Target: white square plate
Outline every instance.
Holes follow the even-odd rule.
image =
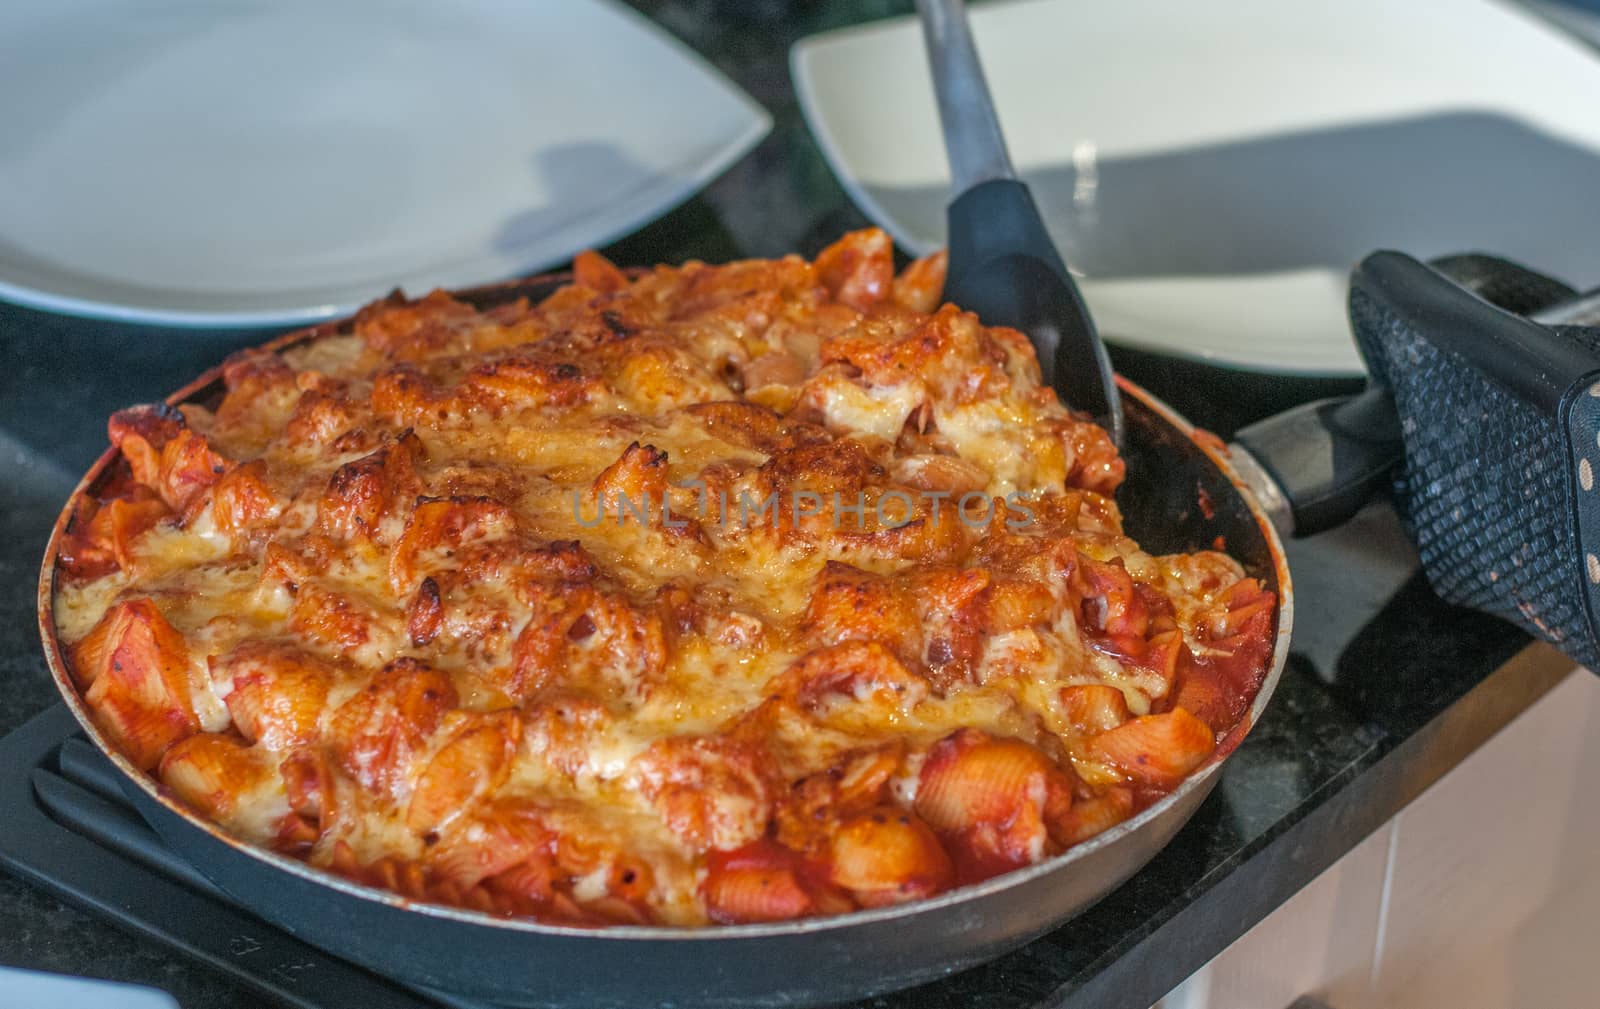
[[[413,292],[489,281],[547,267],[629,232],[690,196],[755,144],[771,128],[768,114],[685,46],[621,4],[604,0],[545,2],[386,0],[227,2],[208,0],[8,0],[0,5],[0,296],[51,309],[142,321],[213,325],[289,323],[338,315],[399,285]]]
[[[153,988],[0,966],[0,1006],[34,1009],[179,1009],[178,1003],[168,994]]]
[[[1221,5],[1181,0],[1020,0],[977,6],[971,22],[1016,165],[1031,186],[1059,248],[1077,273],[1103,335],[1122,344],[1240,367],[1308,374],[1349,374],[1362,370],[1344,318],[1348,267],[1369,251],[1390,247],[1423,257],[1478,250],[1510,257],[1583,286],[1600,283],[1600,61],[1592,50],[1524,9],[1496,1],[1232,0]],[[835,173],[865,212],[917,254],[942,246],[949,179],[920,33],[914,20],[904,18],[817,35],[795,45],[790,62],[806,116]]]

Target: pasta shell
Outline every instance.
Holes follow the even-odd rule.
[[[1134,800],[1132,790],[1123,786],[1111,786],[1104,794],[1075,802],[1066,815],[1052,824],[1052,835],[1065,847],[1084,841],[1125,820],[1133,814]]]
[[[137,482],[153,489],[160,476],[160,449],[188,425],[180,411],[164,403],[137,406],[118,411],[111,416],[108,422],[108,437],[129,463],[133,477]]]
[[[1084,585],[1082,608],[1086,628],[1100,635],[1113,638],[1129,638],[1142,640],[1149,628],[1149,610],[1120,557],[1113,564],[1082,557],[1080,572]]]
[[[513,710],[478,717],[438,751],[418,780],[407,813],[407,824],[415,833],[439,829],[470,806],[472,802],[497,788],[508,773],[521,736],[521,722]]]
[[[281,818],[271,846],[276,850],[291,853],[303,857],[308,853],[321,837],[321,832],[316,825],[297,813],[291,812]]]
[[[712,854],[702,892],[709,916],[722,924],[788,920],[813,913],[814,904],[807,890],[802,884],[795,859],[779,847],[768,842],[758,842],[733,852]]]
[[[70,671],[80,688],[87,689],[98,680],[102,672],[110,666],[110,655],[126,631],[121,618],[113,616],[119,612],[118,608],[113,608],[104,615],[86,635],[70,647],[68,654]]]
[[[148,488],[136,485],[122,496],[98,504],[89,498],[79,498],[71,530],[61,546],[59,564],[69,575],[84,579],[97,578],[117,570],[133,570],[133,546],[139,537],[171,514],[170,509]]]
[[[627,275],[603,256],[592,250],[584,250],[573,259],[573,277],[574,283],[600,293],[608,293],[622,290],[630,284]]]
[[[990,634],[1000,634],[1049,622],[1056,607],[1055,599],[1045,585],[1016,580],[1004,580],[990,585],[983,594],[983,627]]]
[[[902,768],[905,754],[903,744],[897,741],[881,747],[851,751],[844,753],[826,769],[809,775],[795,784],[778,808],[775,816],[776,838],[784,846],[812,857],[825,857],[840,818],[868,810],[887,801],[887,791],[891,778]]]
[[[317,503],[316,530],[337,539],[372,538],[378,534],[382,519],[396,507],[398,502],[413,498],[420,486],[415,473],[415,464],[423,453],[420,441],[413,433],[407,435],[361,458],[343,464],[331,476],[325,491]]]
[[[62,573],[75,580],[92,580],[114,572],[118,567],[109,532],[110,526],[109,504],[101,504],[88,497],[81,497],[74,502],[72,519],[57,555],[57,564]],[[144,487],[138,487],[139,492],[149,493]]]
[[[131,499],[119,499],[107,505],[110,542],[118,566],[125,570],[130,570],[134,567],[133,545],[139,537],[172,514],[161,500],[153,495],[148,497],[137,496]]]
[[[586,903],[582,906],[587,913],[597,919],[596,924],[613,924],[646,925],[651,923],[654,919],[646,907],[617,897],[608,895]]]
[[[934,829],[942,833],[963,831],[981,824],[1003,824],[1015,818],[1019,809],[1027,805],[1042,807],[1046,802],[1070,804],[1071,779],[1036,748],[1020,740],[995,738],[977,730],[963,729],[940,741],[930,752],[920,774],[915,810]]]
[[[226,473],[211,490],[210,498],[214,523],[219,532],[230,533],[275,517],[282,511],[283,503],[267,481],[265,463],[260,460],[253,460]],[[190,505],[203,504],[205,498],[198,498]]]
[[[154,769],[163,754],[172,744],[198,730],[198,721],[176,708],[140,704],[125,693],[114,689],[112,680],[102,679],[84,693],[96,723],[109,737],[113,746],[143,770]]]
[[[585,512],[591,507],[597,510],[594,514],[612,517],[620,524],[631,522],[654,525],[659,523],[667,482],[668,455],[653,446],[634,441],[628,445],[619,458],[605,468],[592,482],[589,494],[585,500]]]
[[[213,675],[231,681],[232,689],[224,700],[236,728],[249,740],[258,742],[275,751],[313,744],[319,736],[319,723],[330,686],[336,671],[316,657],[293,646],[276,643],[246,642],[226,655],[212,660]]]
[[[367,686],[333,712],[326,727],[332,754],[345,771],[365,788],[392,797],[411,771],[417,754],[458,699],[450,679],[443,673],[413,659],[396,660],[375,674]]]
[[[422,573],[418,567],[427,560],[425,555],[440,548],[458,548],[470,541],[504,538],[515,529],[515,517],[508,507],[484,496],[425,500],[417,505],[393,549],[389,567],[390,586],[396,596],[409,595]]]
[[[928,682],[901,663],[889,649],[875,641],[852,641],[811,652],[773,681],[771,692],[792,699],[804,708],[815,708],[832,699],[848,697],[859,703],[875,702],[907,711],[928,694]]]
[[[280,763],[279,772],[283,779],[287,798],[291,809],[295,814],[321,826],[327,825],[333,818],[333,791],[329,768],[325,759],[319,749],[307,747],[293,752]]]
[[[1187,710],[1180,707],[1165,713],[1136,718],[1119,727],[1093,737],[1086,745],[1087,754],[1092,759],[1113,765],[1135,781],[1158,788],[1167,789],[1173,787],[1205,761],[1215,748],[1215,737],[1211,728]]]
[[[1276,601],[1275,594],[1264,589],[1255,579],[1242,579],[1228,591],[1227,610],[1216,620],[1213,630],[1214,638],[1219,642],[1244,633],[1251,623],[1262,615],[1271,613]]]
[[[439,879],[452,882],[466,891],[490,876],[496,876],[536,856],[547,856],[555,838],[544,822],[545,811],[535,804],[519,799],[502,799],[455,821],[426,857],[427,865]]]
[[[893,285],[894,300],[903,307],[922,313],[931,313],[939,307],[946,278],[948,259],[947,252],[942,249],[911,262],[895,279]]]
[[[977,730],[963,729],[936,744],[923,766],[914,810],[945,840],[955,860],[958,875],[965,879],[983,879],[1014,867],[1039,861],[1053,850],[1047,824],[1061,818],[1072,806],[1073,778],[1039,750],[1020,740],[995,738]]]
[[[931,829],[914,814],[891,806],[878,808],[844,821],[833,835],[830,854],[830,878],[835,885],[852,892],[862,906],[876,906],[928,896],[949,887],[955,874],[949,857]]]
[[[725,923],[740,923],[789,920],[809,914],[812,910],[811,900],[792,871],[778,868],[738,868],[712,873],[706,880],[705,898],[709,915],[715,921]]]
[[[243,808],[257,801],[263,792],[282,790],[272,755],[252,748],[232,736],[200,732],[185,738],[168,749],[160,762],[159,777],[179,798],[214,819],[227,822]]]
[[[403,359],[429,347],[428,340],[446,327],[439,325],[471,314],[472,309],[443,290],[435,289],[420,299],[408,299],[397,291],[385,298],[365,306],[354,319],[355,332],[369,348],[386,356]]]
[[[548,858],[533,856],[486,880],[485,885],[492,893],[510,898],[513,904],[532,909],[549,901],[554,891],[555,883],[555,870],[553,862]]]
[[[990,476],[987,470],[977,464],[954,456],[929,453],[905,456],[893,461],[890,472],[895,483],[921,490],[947,491],[957,496],[970,492],[983,490],[989,484]]]
[[[171,509],[181,513],[194,497],[216,482],[229,466],[229,460],[214,451],[203,436],[189,429],[183,415],[169,405],[133,407],[114,414],[107,425],[110,438],[128,461],[136,481],[158,492]]]
[[[1119,726],[1131,718],[1124,693],[1118,688],[1102,684],[1084,684],[1062,688],[1059,695],[1067,719],[1077,731],[1089,734],[1096,734]]]
[[[143,769],[153,768],[169,745],[201,728],[190,699],[188,647],[183,637],[167,622],[150,598],[126,601],[113,606],[71,652],[72,665],[80,681],[88,685],[84,698],[120,750]]]
[[[1177,689],[1172,699],[1173,706],[1192,713],[1217,732],[1225,731],[1237,722],[1245,709],[1247,699],[1234,687],[1225,681],[1218,670],[1189,660],[1181,667]]]
[[[876,749],[856,754],[838,764],[839,774],[827,776],[836,784],[836,803],[846,810],[876,803],[883,798],[883,792],[890,779],[901,767],[904,757],[904,744],[897,740]]]
[[[188,650],[184,637],[169,624],[151,599],[141,598],[119,603],[108,610],[96,625],[70,652],[82,685],[92,684],[104,673],[117,680],[122,690],[140,703],[159,703],[170,699],[188,702]]]
[[[881,641],[902,657],[916,656],[922,651],[922,627],[912,599],[891,580],[836,561],[829,561],[816,580],[803,620],[803,630],[807,637],[823,645],[831,646],[847,641]]]
[[[872,228],[849,233],[819,253],[814,264],[817,279],[840,301],[862,312],[891,296],[894,282],[893,245],[887,234],[880,229]]]
[[[1175,680],[1181,659],[1187,648],[1181,632],[1174,629],[1152,635],[1145,644],[1144,655],[1140,662],[1141,666],[1156,673],[1169,688]]]
[[[213,449],[205,437],[191,430],[184,429],[162,447],[160,455],[160,477],[154,488],[173,511],[181,513],[205,491],[213,486],[232,465],[231,461]]]
[[[636,759],[629,771],[666,826],[687,844],[722,849],[735,849],[765,835],[772,814],[775,783],[770,754],[756,744],[723,736],[709,737],[678,736],[656,741]]]

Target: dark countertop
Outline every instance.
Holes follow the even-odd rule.
[[[1350,527],[1292,548],[1298,611],[1295,651],[1269,712],[1227,766],[1220,786],[1178,838],[1149,867],[1091,911],[1038,943],[955,979],[870,1002],[879,1007],[1056,1004],[1144,1009],[1339,857],[1563,677],[1573,664],[1500,622],[1443,605],[1430,595],[1390,512],[1376,506]],[[103,418],[117,406],[161,397],[231,350],[265,334],[145,328],[58,317],[0,304],[0,735],[54,701],[33,626],[36,567],[54,517],[79,475],[104,446]],[[774,113],[774,133],[699,197],[606,251],[623,264],[815,251],[842,231],[866,224],[828,172],[799,115],[785,65],[790,42],[820,29],[899,12],[910,3],[646,0],[639,5],[710,57]],[[265,1005],[217,973],[130,937],[9,876],[0,876],[0,963],[149,983],[172,991],[187,1009]],[[1268,378],[1117,352],[1118,366],[1206,426],[1223,433],[1293,402],[1347,390],[1349,383]]]

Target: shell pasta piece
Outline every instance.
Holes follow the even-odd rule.
[[[1058,849],[1051,836],[1051,829],[1070,809],[1073,799],[1073,777],[1036,748],[1018,739],[995,738],[977,730],[963,729],[934,745],[921,771],[915,811],[947,840],[964,875],[982,877],[1036,861]]]
[[[1170,788],[1202,764],[1214,752],[1216,742],[1213,729],[1181,707],[1165,713],[1140,717],[1093,737],[1086,745],[1087,755],[1116,767],[1135,782],[1159,788]]]
[[[948,887],[955,875],[949,856],[932,830],[912,812],[893,807],[880,807],[841,822],[833,836],[829,857],[832,883],[849,892],[864,906],[897,903],[936,893]]]
[[[150,599],[137,599],[114,606],[72,650],[74,669],[86,689],[85,696],[102,727],[137,766],[147,769],[155,766],[168,746],[200,729],[199,720],[191,701],[189,675],[190,652],[183,637],[176,631]]]

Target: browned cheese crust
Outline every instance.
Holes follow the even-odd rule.
[[[1049,857],[1133,814],[1203,764],[1249,705],[1268,664],[1274,598],[1222,553],[1151,557],[1124,535],[1113,498],[1124,467],[1103,430],[1058,403],[1023,336],[940,302],[942,256],[895,271],[885,235],[850,234],[817,257],[661,267],[630,277],[593,253],[578,257],[574,281],[543,301],[478,310],[441,292],[369,305],[344,335],[232,357],[216,407],[135,407],[111,418],[119,469],[103,495],[81,503],[61,554],[56,617],[79,687],[108,739],[190,806],[237,836],[415,898],[564,923],[696,923],[786,919],[914,899]]]

